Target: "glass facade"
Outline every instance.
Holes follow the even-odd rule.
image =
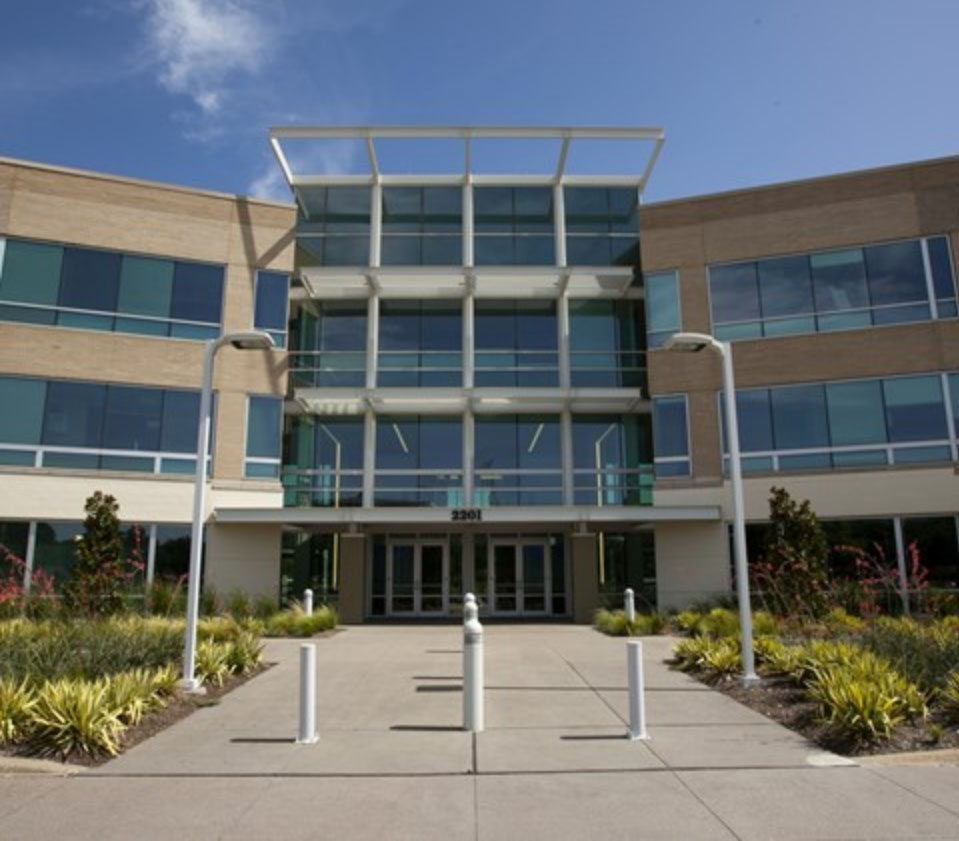
[[[283,464],[283,481],[285,492],[285,506],[354,507],[362,505],[364,421],[362,417],[292,415],[287,418]]]
[[[653,478],[652,433],[649,415],[575,415],[573,421],[574,502],[580,505],[611,506],[652,504],[652,482]]]
[[[646,371],[644,341],[645,334],[644,315],[641,302],[636,300],[612,300],[574,299],[569,302],[569,346],[571,387],[629,387],[646,389]]]
[[[474,234],[474,261],[476,266],[537,265],[556,265],[553,193],[552,187],[477,187],[473,189]]]
[[[224,275],[222,266],[155,258],[108,251],[13,239],[7,239],[1,252],[3,257],[0,273],[0,320],[167,337],[203,340],[214,338],[220,334]]]
[[[293,324],[290,358],[290,376],[293,386],[320,387],[363,387],[366,382],[367,301],[323,301],[298,308]]]
[[[722,341],[829,331],[955,317],[957,312],[955,282],[947,237],[934,237],[825,252],[781,257],[709,267],[709,288],[714,336]]]
[[[458,187],[387,187],[382,190],[382,229],[381,262],[382,266],[458,266],[462,264],[463,254],[462,216],[463,202],[462,190]]]
[[[371,187],[330,186],[301,188],[298,192],[300,199],[297,228],[296,263],[298,267],[323,266],[369,266],[371,210]]]
[[[199,392],[59,380],[0,377],[0,405],[19,406],[18,411],[0,414],[0,464],[75,469],[110,470],[181,474],[194,472],[199,406]]]
[[[647,347],[652,350],[661,347],[670,336],[681,329],[681,324],[678,283],[678,276],[676,272],[662,272],[644,275],[643,280],[646,307]]]
[[[736,391],[743,472],[759,472],[848,468],[903,464],[949,462],[951,457],[947,408],[947,391],[953,391],[955,376],[925,375],[789,386]]]
[[[475,453],[474,460],[474,504],[478,507],[510,505],[554,505],[562,503],[563,478],[559,415],[498,415],[476,417],[474,424]]]
[[[632,188],[576,187],[566,186],[564,192],[567,261],[570,266],[640,266],[639,244],[638,191]]]
[[[481,299],[474,303],[475,358],[474,384],[478,387],[555,387],[559,385],[559,360],[556,303],[552,301],[498,301]]]
[[[460,417],[409,416],[380,416],[376,419],[374,504],[378,506],[424,506],[457,507],[464,503],[462,461],[463,450],[462,423]]]
[[[462,386],[462,315],[460,302],[441,302],[393,301],[387,300],[380,303],[379,320],[379,348],[377,382],[378,386]]]

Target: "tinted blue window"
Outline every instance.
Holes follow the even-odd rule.
[[[4,407],[0,412],[0,442],[14,444],[40,444],[46,392],[46,382],[42,380],[10,377],[0,377],[0,406]]]
[[[162,430],[160,448],[162,451],[195,453],[197,449],[200,397],[199,392],[166,390],[164,394],[164,401],[162,419]]]
[[[654,433],[655,455],[661,457],[688,456],[688,440],[685,398],[677,397],[656,398],[653,402]]]
[[[776,449],[810,448],[830,446],[824,388],[820,385],[811,385],[771,389],[771,402]]]
[[[892,304],[913,301],[926,301],[927,293],[923,260],[919,241],[910,241],[869,247],[864,250],[869,282],[870,296],[873,305]]]
[[[249,400],[249,411],[247,425],[247,437],[246,454],[250,457],[278,458],[280,454],[282,413],[282,399],[273,397],[251,396]]]
[[[43,443],[53,445],[98,448],[101,444],[106,388],[102,385],[61,381],[52,381],[48,384],[43,436]]]
[[[808,257],[800,256],[765,260],[758,262],[758,276],[762,314],[766,318],[813,312],[813,296]]]
[[[121,255],[116,253],[76,248],[65,248],[63,254],[63,263],[60,293],[60,305],[66,307],[111,312],[116,310],[120,275]]]
[[[944,439],[948,437],[944,402],[940,379],[934,376],[892,378],[882,382],[886,411],[886,419],[890,442],[900,442]]]
[[[159,449],[163,398],[162,389],[139,388],[120,386],[108,386],[103,430],[102,447],[106,449],[155,450]]]
[[[879,380],[849,383],[831,383],[826,385],[826,391],[832,444],[838,446],[883,443],[887,440],[883,408],[882,386]]]
[[[283,331],[287,329],[287,306],[289,277],[284,274],[259,271],[257,275],[257,283],[255,307],[255,326],[260,329]]]
[[[950,257],[948,241],[946,237],[935,237],[928,240],[928,249],[936,297],[940,299],[955,299],[956,293],[952,267]]]
[[[825,312],[870,306],[863,253],[861,248],[810,255],[810,261],[817,312]]]
[[[761,313],[760,309],[756,266],[755,262],[713,267],[709,269],[711,303],[714,322],[741,321],[760,318]]]
[[[173,291],[170,316],[175,319],[219,323],[221,318],[223,282],[223,268],[218,266],[178,262],[175,267]]]

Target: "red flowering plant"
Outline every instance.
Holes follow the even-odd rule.
[[[852,610],[864,618],[876,617],[884,608],[887,613],[895,610],[902,601],[902,584],[897,564],[889,561],[881,544],[874,543],[872,554],[859,546],[842,545],[834,547],[834,552],[847,556],[852,562],[852,575],[835,580],[832,587],[834,600],[842,603],[847,610]],[[907,548],[905,587],[908,599],[921,609],[928,586],[929,570],[922,564],[917,543],[912,541]]]
[[[46,602],[51,603],[54,599],[54,578],[38,567],[30,571],[29,593],[27,587],[27,566],[26,561],[1,544],[0,554],[6,568],[0,576],[0,618],[12,618],[16,616],[33,613],[35,607]]]

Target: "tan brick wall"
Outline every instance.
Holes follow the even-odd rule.
[[[945,233],[950,234],[953,256],[959,254],[959,158],[951,159],[647,206],[642,211],[643,270],[678,269],[683,330],[711,332],[706,265]],[[959,369],[959,321],[947,321],[737,342],[734,347],[736,386],[742,388]],[[716,396],[722,384],[719,360],[710,354],[680,354],[656,350],[648,355],[651,394],[688,393],[694,479],[716,479],[720,473]]]
[[[258,267],[287,272],[293,268],[293,207],[169,186],[0,160],[0,236],[21,237],[173,258],[213,262],[225,266],[223,325],[226,331],[251,329],[255,275]],[[49,378],[61,378],[182,388],[201,387],[203,343],[77,330],[0,323],[0,372]],[[286,394],[286,353],[242,352],[226,347],[217,354],[214,385],[219,393],[215,470],[217,478],[242,478],[245,431],[245,394]]]

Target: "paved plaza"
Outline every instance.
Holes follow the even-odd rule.
[[[489,625],[486,630],[486,731],[475,736],[462,731],[462,638],[459,626],[355,626],[317,642],[318,744],[296,745],[299,640],[270,641],[265,651],[274,668],[105,765],[66,775],[31,771],[31,763],[7,762],[0,773],[0,839],[258,839],[267,837],[369,839],[613,839],[959,839],[959,766],[859,765],[825,752],[775,723],[663,664],[673,639],[644,639],[649,741],[632,743],[625,737],[627,710],[625,642],[573,625]]]

